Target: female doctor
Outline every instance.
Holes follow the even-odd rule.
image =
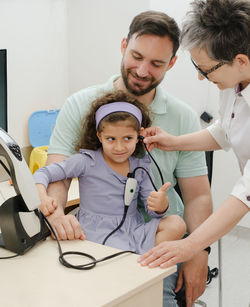
[[[140,257],[138,261],[143,265],[154,267],[159,266],[164,268],[180,262],[187,261],[197,253],[217,240],[233,228],[238,222],[250,209],[250,72],[250,0],[199,0],[192,3],[192,9],[188,14],[183,26],[182,35],[182,45],[189,50],[194,67],[198,70],[198,76],[200,80],[205,78],[217,85],[220,90],[220,115],[219,120],[209,127],[198,132],[181,136],[173,136],[156,127],[148,128],[144,134],[144,140],[150,150],[157,148],[167,151],[184,150],[184,151],[203,150],[208,151],[232,148],[237,158],[242,176],[235,184],[230,195],[210,217],[185,239],[177,241],[163,242]]]

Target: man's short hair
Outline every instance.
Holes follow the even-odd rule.
[[[181,43],[183,47],[189,50],[195,47],[205,48],[210,58],[220,61],[227,61],[231,63],[237,54],[246,54],[250,59],[250,0],[198,0],[191,3],[191,10],[187,14],[186,19],[183,24],[181,36]]]
[[[154,11],[149,11],[143,12],[136,16],[134,18],[131,23],[129,28],[129,32],[127,38],[128,42],[132,35],[136,33],[136,38],[145,34],[151,34],[162,37],[167,36],[170,38],[173,43],[173,55],[174,57],[179,47],[179,42],[180,30],[177,24],[174,19],[162,12]]]

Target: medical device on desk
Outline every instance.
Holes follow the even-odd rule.
[[[1,164],[11,177],[15,191],[17,195],[9,198],[0,207],[0,246],[5,248],[18,254],[23,254],[39,241],[43,240],[50,235],[50,232],[46,225],[38,208],[40,204],[40,200],[38,194],[32,175],[21,153],[20,147],[16,143],[5,131],[0,128],[0,160]],[[4,164],[1,159],[1,156],[7,160],[9,166],[9,170]]]

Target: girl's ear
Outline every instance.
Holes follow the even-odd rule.
[[[100,142],[102,143],[101,137],[101,133],[97,131],[97,133],[96,134]]]
[[[139,133],[137,143],[140,139],[140,141],[143,140],[143,134],[142,133],[144,129],[145,128],[141,127]]]

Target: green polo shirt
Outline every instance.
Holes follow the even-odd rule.
[[[56,125],[51,136],[48,154],[60,154],[69,156],[75,153],[74,149],[75,143],[80,132],[82,119],[89,110],[89,105],[98,97],[102,95],[106,92],[114,90],[114,80],[120,76],[112,76],[105,84],[93,86],[82,90],[69,97],[63,106],[57,118]],[[180,151],[166,152],[157,149],[153,149],[152,154],[159,166],[163,174],[164,182],[171,181],[171,186],[167,192],[170,205],[166,215],[177,214],[183,217],[183,205],[181,200],[173,188],[177,182],[176,178],[180,177],[185,178],[199,176],[207,174],[207,169],[205,159],[205,154],[202,152],[184,152]],[[156,88],[156,95],[150,107],[152,114],[152,126],[158,126],[165,130],[169,133],[174,135],[178,135],[190,133],[199,130],[200,126],[197,114],[186,104],[168,94],[159,86]],[[153,162],[152,167],[156,185],[159,189],[161,185],[161,181],[157,170]]]
[[[183,178],[195,177],[207,174],[207,169],[204,152],[177,151],[167,152],[158,149],[154,149],[152,152],[153,157],[159,165],[165,182],[171,182],[171,186],[168,190],[167,194],[169,199],[169,208],[166,215],[177,214],[183,217],[183,203],[174,189],[178,177]],[[185,103],[170,95],[160,87],[158,85],[155,97],[151,105],[152,117],[152,126],[158,126],[172,135],[180,135],[194,132],[195,131],[200,130],[200,125],[198,117],[195,111],[192,109]],[[157,170],[154,164],[152,164],[153,173],[155,177],[155,182],[158,189],[161,185],[161,181]]]

